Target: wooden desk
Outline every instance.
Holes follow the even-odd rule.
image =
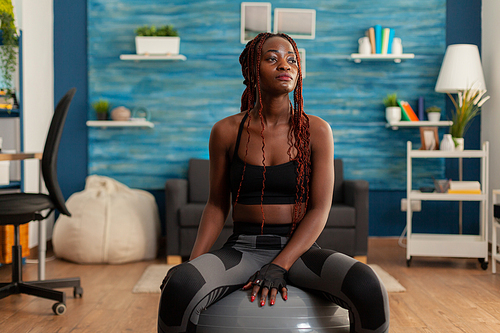
[[[39,221],[38,240],[38,258],[39,262],[38,269],[38,280],[45,280],[45,272],[46,250],[46,221]],[[41,162],[43,153],[0,153],[0,161],[17,161],[31,159],[38,159],[40,164],[39,169],[39,192],[42,188],[42,183]]]

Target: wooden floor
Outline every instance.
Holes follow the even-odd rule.
[[[491,272],[491,264],[486,272],[481,269],[476,259],[423,258],[415,257],[410,268],[406,267],[405,250],[397,245],[397,239],[389,238],[371,238],[369,242],[368,263],[379,265],[397,279],[408,290],[403,293],[389,293],[391,313],[391,332],[409,333],[414,332],[481,332],[500,332],[500,273],[494,276]],[[57,260],[47,262],[47,278],[58,278],[80,276],[84,290],[83,298],[74,299],[69,289],[67,293],[67,313],[61,316],[54,315],[51,309],[54,302],[25,295],[16,295],[0,300],[0,331],[9,333],[46,332],[155,332],[159,294],[132,294],[131,290],[147,266],[153,263],[163,263],[164,259],[120,265],[79,265]],[[24,280],[36,279],[36,265],[28,264],[24,266]],[[2,266],[0,270],[0,282],[7,282],[10,278],[10,266]]]

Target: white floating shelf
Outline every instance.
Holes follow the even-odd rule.
[[[152,122],[146,121],[116,121],[112,120],[96,121],[90,120],[85,123],[89,127],[100,127],[104,128],[111,127],[135,127],[150,128],[154,128],[154,124]]]
[[[401,121],[397,122],[387,123],[386,126],[388,129],[390,126],[393,130],[397,130],[400,127],[425,127],[447,127],[452,125],[454,123],[451,121],[436,121],[438,122],[432,121]]]
[[[133,60],[137,61],[141,60],[162,60],[179,61],[184,61],[187,59],[185,55],[180,54],[174,55],[148,55],[128,54],[124,54],[120,55],[120,60]]]
[[[393,61],[400,64],[401,60],[408,59],[412,59],[416,56],[415,55],[411,53],[395,55],[396,54],[364,54],[354,53],[350,55],[350,59],[354,61],[355,63],[359,63],[363,60],[368,61]]]

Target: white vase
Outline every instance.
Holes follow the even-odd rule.
[[[440,112],[428,112],[427,114],[428,120],[434,122],[438,122],[440,120],[441,114]]]
[[[440,144],[440,150],[447,151],[451,151],[455,150],[455,144],[451,135],[452,134],[444,134],[443,138]]]
[[[180,37],[157,37],[139,36],[135,36],[136,49],[136,53],[140,55],[148,54],[151,55],[166,55],[168,54],[175,55],[179,54],[180,42]]]
[[[386,114],[385,112],[387,122],[392,123],[399,122],[401,119],[401,108],[399,107],[386,107]]]
[[[392,39],[394,40],[393,41],[391,49],[391,53],[395,55],[399,55],[403,53],[403,49],[401,39],[396,37]]]
[[[371,54],[371,45],[369,39],[369,37],[363,37],[358,39],[359,46],[358,47],[358,53],[361,54]]]
[[[464,138],[453,138],[453,139],[457,144],[455,148],[455,150],[459,151],[463,151],[464,149]]]

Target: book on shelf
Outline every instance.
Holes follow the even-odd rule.
[[[376,53],[377,54],[381,54],[382,44],[382,29],[381,25],[378,25],[378,24],[374,26],[375,35]]]
[[[383,29],[382,38],[382,48],[381,53],[383,54],[387,54],[391,52],[388,52],[388,48],[390,32],[391,29],[389,28],[385,28]]]
[[[472,190],[474,189],[468,190],[465,189],[461,190],[455,190],[449,189],[447,193],[452,194],[481,194],[481,190],[480,189]]]
[[[401,105],[400,106],[406,113],[407,114],[410,121],[419,121],[419,120],[416,114],[409,103],[406,101],[401,100],[401,101],[397,102]]]
[[[387,54],[392,54],[392,44],[395,32],[394,29],[390,28],[390,30],[388,42]]]
[[[451,181],[450,184],[450,190],[480,190],[481,188],[479,181]]]
[[[367,34],[369,38],[371,46],[371,53],[374,54],[376,53],[375,33],[374,28],[372,27],[370,27],[367,32]]]

